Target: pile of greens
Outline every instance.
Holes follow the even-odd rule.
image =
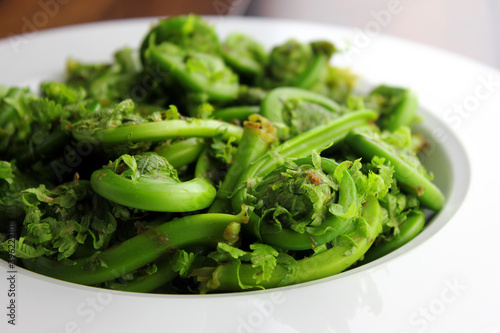
[[[301,42],[291,39],[269,51],[249,36],[234,32],[221,42],[212,27],[197,15],[161,19],[148,33],[137,50],[124,49],[116,52],[112,64],[88,64],[69,59],[65,82],[42,82],[39,96],[24,88],[0,87],[0,258],[7,260],[13,248],[18,265],[42,274],[75,283],[136,292],[185,293],[223,292],[272,288],[323,278],[377,259],[405,244],[419,234],[426,224],[425,208],[429,212],[441,210],[445,199],[420,162],[417,154],[425,147],[425,139],[410,130],[416,120],[417,100],[412,90],[381,85],[365,95],[355,91],[357,76],[350,71],[332,66],[330,59],[339,51],[328,41]]]

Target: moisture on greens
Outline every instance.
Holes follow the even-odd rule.
[[[272,288],[324,278],[381,258],[412,240],[425,228],[432,213],[441,210],[446,199],[433,181],[433,176],[420,162],[418,154],[426,139],[411,130],[416,118],[417,100],[415,93],[406,88],[380,85],[367,94],[356,92],[357,76],[348,69],[334,66],[330,58],[340,51],[327,41],[300,42],[292,38],[268,50],[254,37],[236,31],[221,42],[212,25],[196,15],[165,18],[149,30],[136,50],[118,49],[111,64],[89,63],[69,58],[65,82],[42,82],[38,96],[26,88],[0,86],[0,257],[40,274],[75,283],[132,292],[174,293],[178,294],[228,292]]]

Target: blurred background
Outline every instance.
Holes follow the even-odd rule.
[[[193,13],[204,15],[239,15],[286,18],[348,26],[356,33],[362,34],[378,27],[381,33],[415,41],[463,55],[489,65],[500,68],[500,0],[355,0],[351,1],[341,0],[192,0],[173,1],[169,0],[39,0],[0,0],[0,38],[33,31],[74,24],[135,17],[163,16]]]

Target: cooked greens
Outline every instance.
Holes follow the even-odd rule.
[[[73,59],[68,60],[65,82],[41,82],[40,96],[23,87],[0,87],[0,258],[7,259],[12,248],[20,266],[45,275],[75,283],[132,292],[189,293],[229,292],[279,287],[327,277],[380,258],[414,239],[429,223],[424,211],[440,211],[446,200],[418,158],[418,150],[425,145],[425,138],[411,131],[417,112],[417,97],[410,89],[380,85],[367,94],[356,92],[357,76],[347,69],[333,66],[330,58],[340,51],[327,41],[301,42],[291,39],[268,50],[254,38],[235,31],[222,42],[211,25],[196,15],[164,18],[151,28],[138,48],[118,50],[111,64],[86,63]],[[18,233],[12,239],[12,225]]]

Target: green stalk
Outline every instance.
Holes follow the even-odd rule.
[[[212,113],[212,115],[215,119],[219,119],[223,121],[230,122],[237,120],[241,122],[247,120],[250,115],[260,113],[260,106],[248,106],[237,106],[229,107],[217,110]]]
[[[173,270],[173,266],[175,263],[175,256],[170,256],[169,258],[160,262],[156,264],[157,270],[154,274],[137,277],[132,280],[132,281],[124,283],[113,283],[110,288],[114,290],[118,290],[132,292],[137,292],[146,293],[151,292],[178,276],[178,272]]]
[[[218,190],[217,194],[217,198],[210,209],[211,212],[219,212],[227,209],[231,210],[229,198],[237,186],[241,174],[251,166],[254,161],[255,161],[267,152],[272,144],[276,141],[274,126],[266,119],[258,115],[253,115],[245,122],[244,127],[243,136],[235,155],[234,160]]]
[[[206,145],[203,139],[197,138],[189,138],[184,140],[183,140],[169,144],[162,145],[156,148],[155,152],[159,155],[166,158],[171,165],[175,168],[177,168],[181,166],[190,164],[197,160],[199,155],[204,149]]]
[[[169,249],[181,248],[193,244],[210,246],[215,247],[218,242],[223,240],[223,234],[228,224],[232,222],[244,222],[242,215],[216,214],[201,214],[184,217],[164,223],[127,240],[120,244],[91,257],[67,263],[54,260],[44,256],[33,259],[24,260],[23,262],[27,268],[38,273],[70,282],[87,285],[96,285],[122,276],[148,264],[156,260]]]
[[[72,131],[74,138],[80,141],[92,141],[96,143],[112,144],[145,141],[157,141],[182,137],[188,138],[193,137],[205,138],[220,135],[226,140],[232,137],[236,137],[236,142],[240,141],[242,135],[243,129],[238,126],[216,120],[190,119],[186,120],[176,119],[174,120],[168,120],[130,125],[104,129],[98,129],[91,133],[88,131]]]
[[[112,169],[101,169],[94,172],[91,176],[91,185],[93,190],[101,196],[109,200],[128,207],[152,211],[165,212],[186,212],[198,210],[208,207],[213,201],[217,192],[214,187],[204,179],[196,178],[189,181],[179,183],[175,182],[150,181],[146,182],[129,179],[116,174]]]
[[[203,179],[210,183],[214,187],[214,179],[213,174],[215,170],[217,170],[216,164],[212,158],[209,153],[209,147],[206,147],[201,153],[198,158],[195,168],[194,175],[196,178]]]
[[[394,168],[394,176],[399,183],[405,185],[401,188],[407,192],[416,194],[420,202],[427,207],[433,210],[440,210],[444,204],[444,197],[439,188],[435,185],[414,167],[402,159],[398,155],[363,133],[353,131],[347,135],[346,140],[349,145],[358,153],[370,160],[375,156],[386,159]]]

